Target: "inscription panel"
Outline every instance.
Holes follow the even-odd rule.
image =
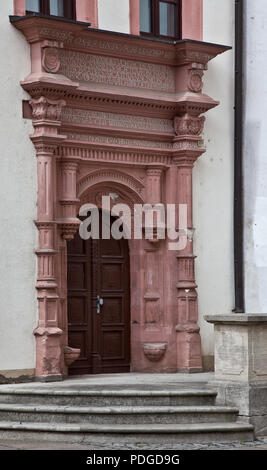
[[[91,55],[84,53],[65,50],[61,50],[59,54],[61,63],[59,72],[74,81],[94,83],[115,86],[169,92],[175,92],[175,73],[172,67],[165,65],[145,63],[136,61],[111,57]]]
[[[111,113],[69,108],[63,108],[62,113],[62,118],[63,122],[76,124],[106,127],[112,127],[124,129],[129,129],[139,131],[144,130],[153,132],[172,133],[174,132],[173,124],[172,120],[128,115]]]

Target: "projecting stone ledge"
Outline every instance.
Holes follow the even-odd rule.
[[[223,324],[236,324],[253,323],[266,322],[267,324],[267,314],[229,314],[225,315],[209,315],[204,317],[207,322],[215,324],[218,323]]]
[[[218,393],[217,403],[236,405],[239,409],[240,420],[254,424],[256,435],[267,435],[267,314],[229,314],[227,315],[211,315],[205,317],[206,321],[214,324],[215,332],[215,378],[212,384],[216,389]]]

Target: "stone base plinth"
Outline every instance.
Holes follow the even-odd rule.
[[[218,392],[217,403],[237,406],[239,409],[240,420],[248,422],[255,426],[255,432],[258,436],[267,434],[267,315],[259,314],[232,314],[230,315],[222,315],[206,316],[205,320],[210,323],[213,323],[215,328],[215,378],[212,384]]]

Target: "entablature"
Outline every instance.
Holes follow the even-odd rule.
[[[90,28],[87,23],[76,22],[34,15],[22,17],[10,17],[12,24],[22,32],[31,46],[31,72],[20,85],[31,95],[32,101],[40,106],[43,99],[50,103],[60,102],[60,116],[58,116],[58,154],[76,148],[78,154],[87,159],[96,158],[101,159],[102,153],[108,159],[115,152],[119,161],[123,161],[123,155],[139,155],[154,163],[162,158],[161,164],[168,164],[182,153],[189,156],[193,161],[205,151],[201,134],[203,130],[204,120],[203,114],[220,103],[203,93],[203,76],[209,61],[229,48],[224,46],[191,40],[172,41],[156,40],[124,34],[98,30]],[[36,123],[35,110],[32,114],[35,130],[35,137],[46,139],[50,124],[44,121],[43,130]],[[137,156],[133,160],[138,161]]]
[[[131,104],[143,102],[138,111],[142,112],[151,106],[151,112],[157,111],[156,107],[164,106],[177,113],[181,104],[186,101],[199,103],[199,113],[206,111],[218,103],[202,93],[202,77],[209,61],[229,48],[228,47],[191,40],[171,41],[155,40],[124,34],[92,29],[85,23],[76,22],[38,16],[25,17],[11,17],[12,24],[22,32],[31,45],[32,67],[31,73],[23,83],[24,88],[32,94],[37,95],[46,91],[60,96],[64,95],[68,102],[80,102],[84,100],[84,106],[108,104],[110,99],[112,105]]]

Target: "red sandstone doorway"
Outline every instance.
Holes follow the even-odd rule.
[[[124,239],[120,240],[101,240],[82,240],[78,232],[73,240],[68,243],[68,334],[70,347],[81,349],[80,358],[69,367],[69,375],[130,372],[130,274],[128,241]]]

